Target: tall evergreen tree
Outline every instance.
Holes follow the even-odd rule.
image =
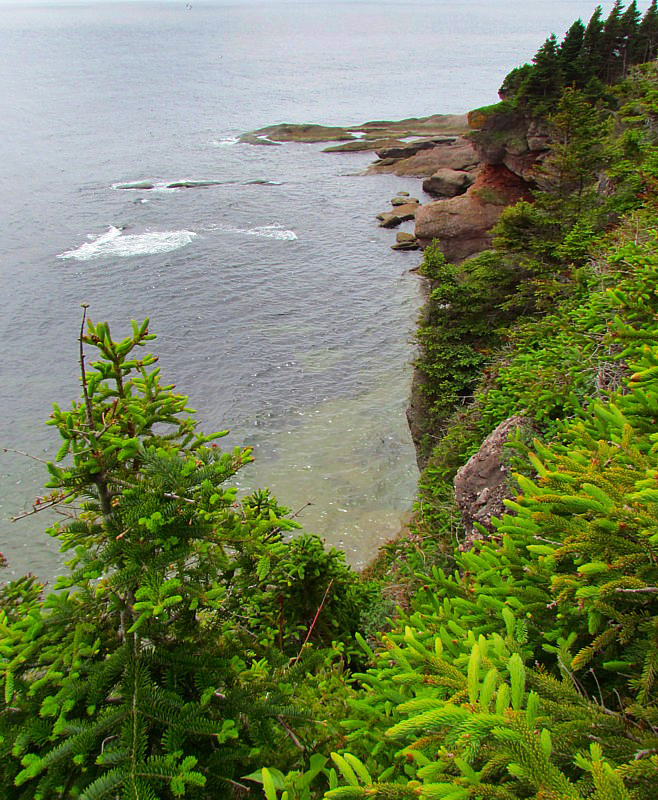
[[[628,6],[621,19],[621,34],[619,50],[620,68],[619,76],[624,75],[632,62],[632,55],[637,48],[641,15],[638,9],[636,0],[632,0],[631,4]]]
[[[604,24],[601,5],[596,7],[591,17],[585,30],[583,41],[583,47],[578,62],[578,68],[582,77],[581,80],[585,84],[593,77],[598,76],[602,62],[602,48],[603,28]]]
[[[583,48],[585,31],[585,27],[582,20],[578,19],[572,25],[567,32],[558,50],[560,64],[566,86],[575,85],[582,89],[582,75],[579,69],[579,57]]]
[[[548,112],[560,95],[563,84],[563,79],[556,36],[554,34],[546,40],[533,59],[534,68],[529,72],[520,89],[518,97],[521,103],[527,107],[531,113],[540,116]]]
[[[655,58],[658,50],[658,13],[657,0],[652,0],[650,5],[641,21],[630,56],[630,64],[636,64],[644,63]]]
[[[599,77],[608,84],[619,74],[620,50],[623,37],[622,20],[624,8],[622,0],[616,0],[613,7],[604,24],[600,45],[601,65]]]

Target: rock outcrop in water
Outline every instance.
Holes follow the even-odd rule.
[[[425,118],[411,118],[399,121],[373,121],[353,126],[325,126],[313,124],[298,124],[284,123],[265,127],[242,135],[239,141],[249,144],[274,144],[288,142],[316,143],[327,142],[359,142],[363,140],[379,140],[381,146],[385,140],[398,140],[410,137],[421,137],[432,138],[448,134],[459,135],[469,129],[467,115],[433,115]],[[376,149],[363,146],[349,149]],[[341,147],[331,149],[336,152],[345,151]]]

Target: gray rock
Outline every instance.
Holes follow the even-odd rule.
[[[396,227],[401,224],[403,220],[395,214],[391,213],[385,213],[378,215],[379,220],[380,218],[379,227],[390,228]]]
[[[501,423],[485,440],[477,453],[462,467],[458,471],[454,481],[456,503],[460,510],[466,531],[465,547],[471,547],[474,541],[483,537],[482,532],[476,527],[476,523],[493,533],[495,529],[491,520],[505,513],[504,501],[515,496],[516,492],[511,484],[509,461],[504,447],[516,429],[528,427],[528,423],[521,416],[513,416]]]
[[[402,206],[408,204],[418,204],[419,200],[416,198],[412,198],[408,196],[397,196],[391,199],[391,205],[395,207],[398,206]]]
[[[396,235],[396,243],[405,243],[416,242],[416,237],[412,234],[405,232],[398,232]]]
[[[118,189],[131,190],[149,190],[154,188],[154,183],[147,181],[139,181],[137,182],[123,183],[119,184],[115,184],[114,188]]]
[[[182,181],[177,181],[167,184],[167,188],[192,188],[214,186],[223,184],[223,181],[209,180],[180,180]]]
[[[409,194],[411,193],[404,191],[400,191],[396,193],[396,196],[401,197],[409,197]]]
[[[436,171],[431,177],[424,180],[422,186],[423,190],[430,194],[446,197],[453,197],[464,193],[475,181],[475,177],[471,173],[447,168],[443,168]]]

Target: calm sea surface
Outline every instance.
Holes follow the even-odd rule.
[[[530,57],[552,29],[561,34],[578,15],[590,16],[593,4],[563,0],[462,0],[458,2],[317,2],[200,4],[193,0],[191,10],[184,4],[0,5],[0,125],[2,146],[0,188],[0,259],[2,303],[0,322],[0,445],[51,459],[59,446],[52,430],[43,426],[54,400],[66,404],[78,394],[76,339],[82,302],[90,303],[92,318],[108,320],[117,336],[127,331],[130,319],[150,316],[164,377],[189,395],[205,430],[230,428],[229,444],[253,444],[258,460],[240,475],[243,487],[269,486],[293,510],[313,500],[300,518],[306,527],[345,549],[352,564],[366,562],[379,544],[395,534],[414,497],[417,474],[405,417],[413,352],[411,338],[419,302],[418,280],[407,271],[418,263],[418,255],[392,253],[393,233],[376,228],[374,217],[400,189],[421,197],[419,180],[358,176],[372,158],[364,154],[326,155],[316,145],[253,147],[234,143],[240,132],[282,121],[342,124],[464,111],[496,100],[496,91],[508,69]],[[49,579],[61,568],[55,544],[42,534],[47,520],[34,516],[13,525],[7,518],[29,508],[45,477],[41,463],[0,452],[0,545],[15,575],[30,569]],[[171,191],[159,187],[178,179],[221,180],[220,186]],[[122,191],[112,184],[142,179],[157,184],[153,191]]]

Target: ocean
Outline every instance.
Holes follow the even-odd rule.
[[[116,336],[128,331],[130,319],[150,316],[163,377],[189,396],[204,430],[230,429],[226,445],[253,445],[256,461],[238,476],[242,489],[269,486],[292,511],[305,507],[299,518],[304,527],[345,550],[350,564],[362,565],[398,531],[413,502],[418,474],[405,416],[414,353],[413,332],[420,302],[418,278],[409,270],[419,263],[419,254],[390,251],[395,234],[378,228],[374,218],[401,189],[425,201],[418,179],[359,175],[373,158],[368,154],[322,154],[322,145],[250,146],[236,142],[240,133],[282,121],[350,125],[372,120],[461,112],[496,101],[496,90],[510,68],[530,58],[551,30],[561,35],[577,16],[589,17],[594,4],[572,0],[424,2],[191,2],[0,5],[0,120],[2,151],[0,264],[3,314],[0,320],[0,446],[49,460],[59,448],[53,429],[43,426],[54,400],[65,406],[78,395],[77,338],[83,302],[89,303],[92,319],[109,321]],[[0,549],[9,560],[8,576],[32,571],[49,580],[63,569],[57,547],[43,532],[50,520],[39,514],[11,524],[9,518],[29,509],[46,476],[43,464],[14,452],[0,453]],[[218,185],[170,190],[165,184],[181,180],[213,180]],[[138,180],[154,183],[153,190],[123,190],[115,185]]]

